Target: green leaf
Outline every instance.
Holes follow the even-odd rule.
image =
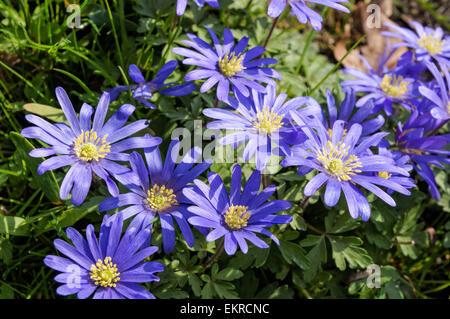
[[[188,273],[188,277],[189,285],[190,285],[195,296],[199,297],[201,295],[201,291],[202,281],[194,274]]]
[[[296,230],[302,231],[306,231],[307,230],[307,226],[306,226],[304,218],[302,217],[298,214],[294,214],[293,217],[293,221],[291,222],[291,226]]]
[[[447,232],[445,235],[443,243],[443,246],[446,248],[450,248],[450,232]]]
[[[233,281],[233,280],[241,278],[244,275],[243,272],[237,269],[231,268],[226,268],[222,270],[215,276],[215,279],[229,281]]]
[[[211,282],[207,282],[205,286],[203,288],[201,292],[201,297],[205,299],[209,299],[213,298],[214,294],[214,288]]]
[[[80,206],[73,206],[59,214],[51,220],[45,219],[41,221],[38,225],[38,231],[36,235],[39,235],[45,232],[53,230],[57,228],[65,228],[71,226],[91,212],[96,211],[99,205],[105,198],[101,196],[96,196],[89,199]]]
[[[346,265],[348,264],[350,268],[365,268],[374,262],[371,257],[364,248],[360,247],[363,242],[360,238],[352,236],[345,237],[343,236],[327,236],[330,242],[332,247],[332,256],[335,261],[337,267],[342,271],[346,269]]]
[[[60,200],[59,195],[59,186],[57,181],[52,171],[48,171],[41,175],[37,174],[37,168],[42,161],[38,158],[33,158],[28,155],[29,152],[34,149],[33,145],[26,139],[16,132],[11,132],[10,137],[12,141],[17,149],[17,153],[20,158],[25,161],[31,172],[35,180],[38,184],[41,189],[50,201],[54,202],[58,202]]]
[[[294,291],[286,285],[284,285],[279,287],[278,288],[276,283],[271,283],[273,284],[270,284],[264,288],[257,294],[255,298],[258,299],[289,299],[293,298],[294,294]]]
[[[0,258],[7,265],[11,263],[13,255],[12,250],[13,252],[13,248],[9,240],[5,238],[0,237]]]
[[[304,247],[309,246],[314,246],[308,253],[306,256],[310,260],[311,264],[310,268],[304,272],[304,279],[309,282],[320,272],[322,271],[322,266],[321,268],[322,263],[326,263],[327,259],[327,252],[325,240],[325,236],[308,235],[307,238],[300,242],[300,245]]]
[[[27,111],[31,113],[33,113],[43,117],[55,122],[65,122],[66,120],[65,116],[62,110],[48,105],[46,105],[35,103],[28,103],[23,105],[23,108]]]
[[[218,296],[222,298],[231,299],[233,299],[240,298],[235,290],[235,286],[232,284],[228,282],[215,282],[214,281],[213,286]]]
[[[281,253],[286,262],[290,264],[295,263],[301,268],[305,270],[310,267],[310,260],[306,256],[306,252],[303,248],[296,244],[281,239],[279,247]]]
[[[353,219],[349,214],[343,211],[341,214],[337,214],[334,210],[325,217],[325,225],[326,233],[336,234],[341,233],[352,230],[358,227],[361,224],[357,220]]]
[[[26,220],[20,217],[10,216],[5,216],[1,214],[0,215],[0,233],[13,235],[16,236],[29,236],[30,234],[30,228],[28,224],[27,225]]]

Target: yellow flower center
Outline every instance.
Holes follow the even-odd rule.
[[[420,46],[428,51],[431,56],[435,55],[442,54],[443,51],[444,41],[439,38],[435,37],[435,34],[431,34],[427,35],[423,35],[418,41],[419,46]]]
[[[403,81],[403,77],[401,76],[398,77],[394,75],[393,77],[389,76],[390,75],[385,75],[382,80],[381,84],[380,85],[383,92],[388,96],[395,98],[400,98],[404,96],[408,89],[409,82]]]
[[[167,188],[163,184],[161,187],[156,184],[147,192],[147,200],[148,204],[152,209],[156,211],[161,212],[173,206],[178,205],[178,202],[174,193],[173,195],[173,189]]]
[[[222,58],[219,58],[219,67],[220,69],[222,74],[228,77],[232,77],[233,76],[238,72],[244,69],[246,69],[242,64],[243,58],[244,57],[240,55],[236,56],[234,52],[229,53],[231,52],[228,51]]]
[[[254,120],[253,124],[260,132],[265,134],[269,134],[278,129],[282,126],[281,122],[284,116],[285,115],[278,115],[275,113],[271,112],[268,106],[266,108],[261,111],[259,111],[256,115],[257,119],[255,120]]]
[[[449,116],[450,114],[450,100],[447,105],[447,112]]]
[[[225,214],[225,222],[229,229],[234,230],[238,230],[247,226],[247,222],[251,215],[251,213],[247,211],[248,207],[246,206],[237,206],[233,205],[228,208],[228,209]]]
[[[92,130],[84,132],[82,129],[82,133],[75,139],[74,150],[77,156],[81,159],[85,161],[93,161],[91,160],[99,161],[100,158],[104,158],[110,151],[110,143],[106,142],[107,134],[101,139],[97,136],[97,133]]]
[[[392,175],[388,172],[386,172],[382,171],[378,173],[379,177],[386,179],[389,179],[391,176]]]
[[[104,260],[98,259],[97,263],[92,265],[90,269],[90,278],[94,281],[95,285],[99,285],[103,287],[116,287],[116,284],[120,279],[116,264],[112,264],[111,257],[106,257]]]
[[[345,147],[345,143],[339,142],[335,145],[328,141],[327,146],[322,148],[316,156],[317,160],[322,163],[321,164],[328,172],[330,174],[336,177],[340,181],[348,181],[352,178],[350,175],[354,175],[362,172],[358,168],[362,168],[362,164],[357,156],[353,155],[348,156],[348,151],[349,147]]]

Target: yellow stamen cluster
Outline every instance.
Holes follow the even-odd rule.
[[[378,173],[379,177],[386,179],[388,179],[392,176],[391,173],[382,171]]]
[[[111,257],[106,257],[103,262],[100,258],[95,265],[93,263],[90,269],[90,278],[94,281],[95,285],[99,285],[103,287],[116,287],[116,284],[120,279],[116,264],[112,263]]]
[[[99,161],[100,158],[104,158],[110,151],[110,143],[106,142],[107,134],[101,139],[97,136],[97,133],[92,130],[84,132],[82,129],[82,133],[75,139],[74,150],[77,156],[81,159],[85,161],[93,161],[91,160]]]
[[[266,108],[261,111],[259,111],[256,115],[257,119],[255,120],[254,120],[253,124],[260,132],[265,134],[269,134],[278,129],[282,126],[281,122],[284,116],[285,115],[278,115],[275,113],[271,112],[270,108],[267,106]]]
[[[246,69],[242,64],[243,58],[244,57],[240,55],[236,56],[234,52],[229,53],[231,52],[228,51],[222,58],[219,58],[219,67],[222,74],[228,77],[232,77],[233,76],[238,72],[244,69]]]
[[[328,134],[330,138],[331,140],[332,138],[332,136],[333,132],[331,128],[328,129]],[[347,129],[344,129],[343,132],[343,137],[345,137],[347,133]]]
[[[447,114],[450,115],[450,100],[447,105]]]
[[[352,155],[348,156],[348,151],[350,147],[346,147],[344,143],[340,142],[334,145],[328,140],[326,147],[323,147],[322,150],[317,153],[316,158],[327,171],[332,175],[336,177],[340,181],[349,181],[352,177],[349,175],[354,175],[362,172],[358,168],[362,168],[362,164],[359,159],[356,155]]]
[[[444,45],[444,40],[441,40],[441,38],[435,37],[435,34],[431,34],[427,35],[423,34],[421,38],[418,39],[418,44],[423,48],[428,51],[431,56],[435,55],[442,54]]]
[[[178,202],[174,193],[173,195],[173,189],[167,188],[163,184],[160,188],[160,186],[156,184],[151,189],[147,191],[147,202],[150,207],[151,208],[159,212],[161,212],[173,206],[178,205]]]
[[[389,76],[390,75],[385,75],[382,80],[382,81],[380,85],[383,92],[388,96],[395,98],[399,98],[403,97],[406,93],[407,92],[409,83],[405,81],[403,81],[403,77],[401,76],[398,77],[394,75],[393,77]]]
[[[228,208],[228,209],[225,214],[225,222],[229,229],[234,230],[238,230],[247,226],[247,222],[251,215],[251,213],[247,211],[248,207],[246,206],[237,206],[233,205]]]

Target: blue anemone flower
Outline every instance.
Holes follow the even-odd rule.
[[[437,120],[446,121],[450,119],[450,83],[446,83],[443,77],[439,71],[434,64],[428,65],[428,67],[431,72],[436,80],[437,85],[439,89],[433,90],[424,85],[419,87],[419,92],[427,99],[432,103],[432,107],[430,111],[431,116]],[[440,96],[436,93],[439,92]],[[448,73],[448,69],[446,72]]]
[[[71,165],[60,187],[60,199],[66,199],[72,189],[72,203],[79,206],[85,199],[90,188],[93,173],[100,177],[106,182],[109,191],[114,197],[119,194],[117,186],[108,174],[110,174],[120,181],[129,179],[129,169],[114,162],[115,161],[129,161],[129,154],[123,152],[131,149],[156,146],[162,142],[161,138],[157,137],[148,138],[142,137],[128,137],[140,131],[148,126],[148,120],[140,120],[124,126],[128,119],[135,109],[134,105],[126,104],[122,105],[114,115],[104,124],[110,99],[108,93],[104,92],[99,101],[91,125],[91,118],[94,111],[93,107],[85,103],[81,107],[79,118],[77,117],[71,102],[63,88],[59,87],[56,90],[56,96],[69,124],[61,123],[52,124],[35,115],[26,115],[26,119],[37,126],[28,127],[22,130],[21,135],[28,138],[36,138],[52,146],[51,147],[34,149],[28,154],[33,157],[42,157],[53,156],[39,164],[38,171],[39,175],[49,170]],[[58,156],[51,155],[62,154]]]
[[[283,155],[289,152],[289,145],[301,143],[305,137],[302,132],[291,125],[289,118],[289,112],[292,110],[298,110],[305,116],[321,116],[322,112],[319,104],[312,97],[296,97],[286,102],[287,94],[282,93],[277,96],[275,86],[267,86],[267,94],[261,94],[253,89],[249,98],[244,97],[240,92],[236,91],[235,94],[236,98],[230,99],[231,104],[236,109],[232,110],[226,110],[218,108],[212,108],[204,109],[203,112],[206,116],[217,120],[207,124],[208,129],[232,130],[232,132],[220,138],[218,142],[223,145],[227,145],[231,144],[235,147],[240,144],[246,144],[243,153],[243,158],[247,163],[254,155],[257,170],[263,170],[269,162],[272,152],[277,155]]]
[[[435,178],[434,174],[430,166],[434,165],[442,169],[445,169],[441,163],[450,164],[450,151],[443,149],[447,147],[450,141],[450,134],[438,135],[433,135],[427,136],[430,132],[424,127],[416,127],[419,117],[418,112],[413,112],[409,120],[403,125],[399,122],[395,135],[396,144],[402,154],[409,156],[415,170],[423,179],[428,185],[432,197],[438,200],[441,198]]]
[[[106,199],[99,206],[100,212],[125,206],[130,206],[117,213],[125,219],[135,216],[130,225],[137,228],[147,226],[158,213],[161,223],[164,252],[169,253],[175,248],[175,232],[173,219],[175,219],[189,247],[193,247],[194,241],[192,232],[186,220],[190,215],[186,208],[185,201],[182,191],[192,180],[208,169],[211,163],[205,161],[193,166],[202,155],[201,148],[195,147],[186,154],[179,164],[175,166],[181,142],[173,139],[169,146],[165,160],[163,165],[158,147],[145,148],[144,152],[148,169],[139,153],[133,152],[130,157],[130,164],[137,178],[136,182],[124,185],[133,192],[130,192]]]
[[[159,94],[173,96],[182,96],[187,95],[193,92],[195,88],[195,83],[184,83],[166,88],[164,88],[177,82],[164,83],[177,66],[179,64],[175,59],[166,63],[158,72],[153,80],[147,82],[138,67],[133,64],[129,66],[128,72],[130,77],[137,85],[131,85],[130,88],[134,99],[142,103],[152,109],[156,109],[155,105],[149,102],[154,92],[158,91]],[[109,91],[110,95],[111,101],[115,100],[118,96],[120,92],[128,90],[128,86],[117,86]]]
[[[395,49],[399,47],[408,47],[413,49],[415,58],[419,61],[426,61],[434,64],[435,60],[442,70],[450,69],[450,36],[446,36],[442,28],[438,27],[435,29],[423,26],[419,23],[415,21],[411,21],[410,24],[414,29],[403,28],[390,23],[385,23],[385,25],[395,32],[387,31],[382,31],[381,34],[390,37],[401,39],[404,41],[396,44],[391,48]],[[450,77],[447,72],[447,80],[450,85]]]
[[[295,15],[300,23],[305,24],[309,21],[314,30],[321,30],[323,18],[316,12],[309,7],[306,3],[311,3],[323,5],[328,7],[342,11],[346,13],[350,13],[349,9],[339,3],[349,3],[349,0],[271,0],[267,12],[270,17],[275,18],[279,16],[284,10],[288,2],[292,10],[290,14],[295,14]]]
[[[315,170],[319,172],[305,185],[304,196],[312,196],[320,187],[326,183],[324,198],[325,204],[330,207],[335,206],[339,200],[341,191],[343,191],[351,217],[355,219],[360,215],[363,221],[367,221],[370,216],[370,206],[366,198],[356,185],[360,185],[374,194],[390,205],[395,207],[396,201],[377,185],[385,187],[406,195],[410,195],[409,191],[403,186],[392,180],[373,175],[373,172],[380,172],[395,173],[405,176],[409,176],[407,171],[397,166],[392,158],[380,155],[373,155],[368,149],[373,146],[377,146],[387,133],[382,132],[360,139],[363,127],[355,122],[344,135],[344,121],[335,121],[330,134],[319,120],[309,121],[310,125],[296,113],[292,112],[293,119],[297,122],[308,137],[307,141],[292,148],[292,153],[281,162],[281,166],[299,166],[298,174],[302,175]]]
[[[362,125],[362,131],[361,135],[364,136],[371,134],[379,130],[383,125],[385,121],[384,117],[382,115],[378,115],[374,118],[366,119],[373,114],[375,106],[371,100],[368,101],[352,115],[355,106],[356,94],[354,90],[350,88],[344,88],[345,96],[338,113],[335,100],[330,90],[327,88],[327,102],[329,118],[328,122],[325,117],[323,123],[331,135],[332,128],[337,119],[345,122],[345,131],[353,124],[358,123]]]
[[[265,228],[278,224],[286,224],[292,222],[292,217],[287,215],[274,215],[279,211],[288,209],[292,206],[287,200],[274,200],[266,202],[276,190],[276,185],[271,185],[259,192],[261,181],[261,175],[260,171],[254,171],[241,192],[241,169],[240,165],[234,165],[232,172],[229,196],[222,180],[218,174],[211,171],[208,175],[209,188],[203,181],[194,180],[195,187],[183,189],[183,193],[194,205],[187,207],[194,216],[187,219],[192,225],[212,229],[206,237],[208,243],[224,236],[224,247],[227,254],[232,255],[236,252],[238,244],[244,255],[248,250],[247,240],[260,248],[269,248],[268,244],[254,233],[260,233],[268,236],[278,244],[278,239]]]
[[[266,92],[266,88],[257,81],[273,85],[276,85],[272,78],[281,79],[281,75],[273,69],[261,66],[277,63],[277,60],[272,58],[258,58],[265,52],[265,48],[258,46],[244,52],[248,44],[249,38],[245,36],[235,45],[233,35],[229,29],[225,28],[223,32],[223,46],[220,42],[216,35],[209,27],[205,26],[210,34],[214,44],[214,48],[210,45],[195,35],[188,33],[187,36],[193,41],[185,40],[180,41],[195,50],[180,47],[174,48],[173,52],[187,58],[183,60],[183,64],[198,66],[202,68],[190,71],[185,77],[185,81],[190,81],[203,79],[207,79],[200,88],[200,93],[205,93],[218,83],[217,92],[217,98],[221,101],[227,101],[230,90],[230,85],[239,91],[245,96],[249,96],[250,93],[248,88],[252,88],[260,92]]]
[[[343,69],[344,73],[349,74],[357,78],[356,80],[347,80],[342,82],[341,85],[346,88],[351,88],[357,93],[368,93],[357,101],[356,106],[360,107],[367,103],[369,100],[373,100],[375,107],[371,112],[377,113],[381,110],[385,111],[386,115],[391,116],[393,111],[392,104],[397,103],[401,104],[405,109],[410,110],[417,95],[415,90],[418,83],[419,75],[424,69],[419,65],[412,63],[413,55],[409,52],[402,55],[397,64],[397,66],[389,70],[387,64],[394,50],[389,53],[387,49],[380,60],[379,67],[375,71],[362,55],[359,56],[369,73],[354,68],[348,67]]]
[[[86,229],[86,239],[76,230],[70,227],[66,229],[67,237],[72,241],[72,245],[60,239],[54,241],[55,248],[66,257],[62,257],[54,255],[47,255],[44,260],[45,265],[61,273],[55,277],[55,281],[63,284],[56,289],[57,294],[65,296],[75,294],[80,299],[85,299],[94,293],[93,299],[155,299],[154,295],[138,284],[160,280],[154,273],[163,271],[164,267],[160,263],[151,261],[141,262],[157,251],[158,247],[149,247],[139,250],[141,246],[151,234],[150,226],[140,230],[129,226],[121,238],[123,223],[122,218],[111,219],[109,215],[105,215],[101,224],[98,241],[95,234],[93,225],[88,225]]]
[[[399,167],[403,169],[409,173],[413,168],[413,167],[410,163],[410,157],[398,151],[390,151],[388,148],[380,146],[378,149],[378,154],[393,159],[395,163],[395,166]],[[413,179],[404,176],[397,173],[390,173],[382,171],[374,173],[376,175],[383,178],[388,179],[402,186],[407,189],[412,188],[416,186]],[[388,194],[392,194],[394,191],[390,189],[386,189]]]
[[[205,2],[212,7],[217,8],[219,8],[219,4],[218,0],[194,0],[194,1],[198,7],[203,7]],[[176,14],[179,16],[183,15],[185,11],[187,4],[187,0],[177,0]]]

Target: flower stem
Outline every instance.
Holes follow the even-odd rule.
[[[279,16],[277,17],[273,20],[273,23],[269,32],[264,43],[263,47],[266,48],[267,45],[272,35],[273,31],[276,26],[277,23],[279,19]]]
[[[304,211],[308,205],[309,203],[310,196],[308,196],[304,198],[301,203],[300,206],[302,208],[302,212],[304,212]]]
[[[209,267],[213,262],[220,254],[223,251],[224,247],[224,239],[223,239],[220,245],[216,251],[214,255],[209,258],[204,265],[205,268]]]

